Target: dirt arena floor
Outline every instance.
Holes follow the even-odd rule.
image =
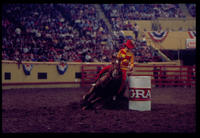
[[[152,98],[151,111],[140,111],[128,110],[128,100],[125,100],[115,107],[111,108],[107,108],[105,107],[96,111],[94,110],[88,110],[82,111],[80,107],[80,100],[82,96],[87,89],[85,88],[62,88],[40,89],[18,89],[2,90],[2,129],[3,133],[78,133],[82,132],[87,133],[196,133],[196,88],[152,88]]]

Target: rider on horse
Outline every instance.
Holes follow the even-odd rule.
[[[135,47],[135,46],[131,40],[127,40],[127,41],[128,42],[124,43],[125,47],[121,49],[120,50],[117,55],[117,58],[119,58],[121,62],[120,63],[120,68],[122,72],[122,80],[120,88],[118,92],[118,94],[120,94],[126,85],[127,71],[133,71],[134,63],[134,56],[131,50]]]
[[[113,56],[113,59],[112,64],[105,67],[99,72],[97,76],[96,81],[92,86],[86,95],[83,96],[83,100],[88,96],[91,94],[95,87],[99,86],[100,84],[102,87],[106,87],[105,82],[109,82],[105,80],[107,79],[111,79],[110,75],[110,71],[114,68],[118,67],[118,69],[122,71],[122,79],[120,87],[117,93],[118,95],[123,90],[126,85],[126,81],[127,71],[131,71],[133,70],[134,62],[134,56],[132,52],[131,51],[132,48],[134,48],[134,45],[131,40],[127,40],[127,41],[125,44],[124,42],[125,48],[123,48],[118,52],[117,56]],[[120,63],[116,63],[116,58],[117,58]],[[106,74],[102,77],[100,76],[105,73]],[[119,64],[119,66],[116,65]]]

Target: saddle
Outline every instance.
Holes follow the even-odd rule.
[[[111,81],[117,80],[121,78],[122,77],[122,73],[120,69],[118,64],[120,63],[117,63],[117,65],[112,65],[114,66],[110,68],[109,71],[102,73],[95,83],[97,85],[101,87],[101,88],[105,88],[110,82]]]

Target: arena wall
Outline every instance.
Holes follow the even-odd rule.
[[[56,67],[59,63],[60,62],[23,62],[18,66],[17,62],[13,61],[2,61],[2,88],[4,89],[19,88],[56,88],[77,87],[81,87],[81,76],[80,78],[81,73],[81,69],[82,65],[90,64],[97,65],[106,65],[111,63],[89,63],[71,62],[67,62],[68,66],[66,72],[62,75],[59,74]],[[22,64],[32,64],[33,66],[32,71],[31,69],[30,75],[25,75]],[[153,63],[148,63],[148,65],[153,65],[158,64],[169,65],[167,64],[173,65],[177,65],[180,63],[175,62],[155,63],[151,62]],[[38,73],[47,73],[47,78],[45,79],[38,79]],[[10,79],[6,79],[5,73],[10,73],[11,76]],[[142,64],[136,63],[136,65],[144,65]],[[148,71],[147,74],[148,76]]]
[[[22,63],[19,68],[17,63],[16,65],[16,62],[11,62],[5,61],[7,62],[2,62],[2,79],[3,85],[2,83],[3,88],[33,88],[38,88],[49,87],[47,88],[56,87],[79,87],[80,85],[80,78],[76,78],[76,73],[81,73],[80,64],[76,63],[68,63],[68,67],[66,71],[63,75],[60,75],[57,70],[56,65],[60,63],[54,62],[55,63],[47,62],[22,62],[24,63],[28,63],[33,65],[30,75],[25,75],[22,65]],[[38,73],[47,73],[47,79],[38,79]],[[6,81],[5,76],[5,72],[11,73],[11,79]]]

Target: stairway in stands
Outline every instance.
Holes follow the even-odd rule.
[[[105,24],[107,25],[109,33],[110,32],[112,32],[112,26],[109,21],[106,17],[104,13],[101,8],[100,4],[95,4],[96,9],[99,14],[99,18],[104,20]]]
[[[168,62],[169,62],[172,60],[169,58],[160,50],[162,46],[160,46],[162,45],[158,43],[154,43],[151,39],[150,37],[149,39],[147,35],[146,37],[148,38],[146,39],[147,41],[147,45],[152,47],[154,50],[158,51],[158,53],[163,59],[163,61]]]

